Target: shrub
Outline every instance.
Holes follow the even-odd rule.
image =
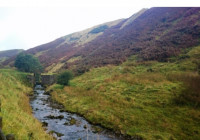
[[[58,84],[63,85],[69,85],[69,79],[70,81],[73,77],[73,76],[72,72],[68,71],[64,71],[66,72],[62,72],[62,73],[58,75],[57,82]]]
[[[37,58],[30,54],[21,53],[16,57],[15,64],[14,64],[17,69],[21,71],[26,72],[41,73],[43,70],[43,68],[38,59],[39,58]]]

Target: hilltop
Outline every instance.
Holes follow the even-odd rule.
[[[15,56],[21,52],[25,50],[19,49],[12,49],[14,50],[10,50],[0,51],[0,63],[6,60],[6,59],[10,59],[8,58]]]

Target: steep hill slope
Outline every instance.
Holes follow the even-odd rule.
[[[87,29],[83,31],[67,35],[49,43],[33,48],[27,51],[29,53],[31,53],[39,57],[40,61],[43,63],[46,68],[46,72],[47,71],[55,72],[56,70],[61,68],[68,60],[76,55],[76,53],[80,51],[84,46],[86,44],[91,41],[96,39],[98,36],[102,35],[104,31],[124,20],[115,20],[117,21],[110,22]]]
[[[84,58],[76,64],[81,65],[85,65],[86,67],[103,65],[108,64],[118,64],[126,60],[128,56],[135,54],[140,54],[140,58],[144,60],[153,60],[166,61],[168,57],[179,54],[182,48],[186,48],[194,46],[200,43],[199,37],[200,33],[200,23],[198,19],[200,18],[200,8],[151,8],[138,17],[133,22],[122,29],[119,28],[124,25],[122,23],[104,32],[104,34],[93,41],[87,44],[87,46],[82,49],[78,55]]]
[[[107,23],[88,29],[84,31],[68,35],[46,44],[28,50],[27,52],[38,56],[46,71],[51,72],[55,72],[64,69],[72,69],[78,73],[82,73],[93,67],[103,66],[109,64],[119,64],[125,61],[130,56],[134,54],[139,54],[139,60],[151,60],[168,61],[169,56],[175,56],[179,54],[183,48],[187,48],[197,46],[200,42],[199,35],[200,37],[200,8],[175,8],[177,7],[169,8],[159,8],[143,9],[129,18]],[[10,64],[12,58],[4,63],[5,64]]]

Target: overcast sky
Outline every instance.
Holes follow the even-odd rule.
[[[162,6],[200,6],[200,1],[198,0],[144,0],[0,0],[0,50],[17,49],[28,49],[48,42],[60,37],[68,34],[86,29],[99,24],[118,19],[125,18],[129,17],[141,9],[146,8]]]

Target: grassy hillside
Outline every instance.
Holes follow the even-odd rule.
[[[15,135],[17,140],[28,140],[32,139],[37,140],[48,140],[53,139],[48,135],[46,134],[38,120],[37,120],[33,117],[31,108],[29,103],[29,99],[27,95],[32,91],[32,89],[24,84],[26,82],[25,79],[26,74],[24,73],[18,72],[14,70],[2,69],[0,69],[0,100],[2,105],[1,108],[0,116],[3,117],[3,131],[6,135],[11,133]]]
[[[94,68],[82,75],[73,79],[70,87],[63,87],[59,85],[54,85],[48,89],[55,90],[51,93],[53,98],[64,105],[66,110],[73,112],[80,113],[89,120],[94,123],[100,124],[117,132],[135,137],[141,137],[145,139],[190,139],[197,140],[200,136],[200,109],[199,111],[200,103],[200,77],[197,72],[199,68],[200,56],[200,46],[182,51],[182,54],[176,57],[172,57],[169,62],[145,61],[139,61],[137,56],[130,57],[129,60],[118,66],[109,66],[98,68]]]

